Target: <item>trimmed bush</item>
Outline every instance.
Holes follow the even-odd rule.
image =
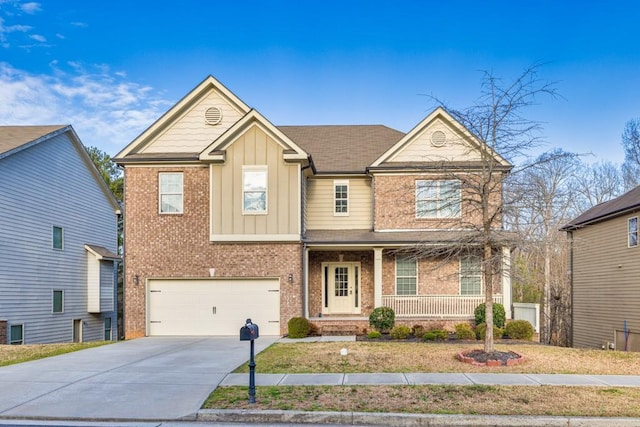
[[[371,313],[369,317],[369,322],[372,327],[379,331],[383,333],[387,332],[393,328],[395,324],[395,314],[392,308],[388,307],[376,307]]]
[[[415,338],[422,339],[426,331],[425,327],[421,325],[418,324],[413,326],[412,332]]]
[[[370,331],[367,335],[368,338],[371,339],[377,339],[381,338],[382,334],[378,331]]]
[[[503,328],[505,324],[506,316],[505,310],[503,305],[499,303],[493,303],[493,318],[494,326],[499,328]],[[475,323],[477,325],[484,323],[486,323],[485,308],[485,303],[481,303],[483,304],[478,305],[474,311]]]
[[[411,330],[408,326],[404,325],[396,325],[390,332],[390,334],[391,338],[399,340],[406,339],[407,339],[411,332]]]
[[[477,325],[475,329],[476,337],[480,340],[485,340],[486,324],[482,323],[478,325]],[[494,325],[493,331],[494,339],[499,339],[501,338],[503,334],[503,330],[502,329],[495,326]]]
[[[476,334],[468,323],[461,323],[455,325],[455,331],[457,339],[462,340],[476,340]]]
[[[519,340],[526,340],[531,341],[534,335],[534,329],[530,322],[523,320],[515,320],[508,323],[505,328],[505,334],[509,336],[509,338]]]
[[[301,317],[293,317],[288,322],[288,338],[303,338],[309,335],[312,328],[310,323],[307,318]]]
[[[448,337],[448,332],[444,330],[441,330],[437,329],[435,330],[431,330],[426,332],[423,336],[423,340],[426,341],[439,341],[446,340]]]

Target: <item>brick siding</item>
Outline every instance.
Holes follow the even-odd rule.
[[[8,335],[7,326],[7,321],[5,320],[0,320],[0,344],[7,344],[8,342],[8,338],[7,333]]]

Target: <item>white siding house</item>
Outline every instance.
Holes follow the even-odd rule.
[[[118,204],[89,157],[75,132],[71,126],[0,126],[0,203],[3,208],[0,213],[0,343],[26,344],[116,339],[117,263],[117,216],[120,212]]]

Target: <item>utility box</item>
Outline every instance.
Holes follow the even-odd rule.
[[[247,319],[246,324],[240,328],[240,341],[251,341],[259,337],[259,329],[258,325],[251,323],[251,319]]]

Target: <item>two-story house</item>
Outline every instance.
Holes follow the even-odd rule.
[[[0,344],[26,344],[79,341],[112,340],[117,338],[117,292],[116,285],[118,256],[117,252],[117,217],[120,211],[118,204],[71,126],[0,126],[0,202],[3,207],[0,218]]]
[[[476,174],[481,148],[471,134],[439,107],[407,134],[381,125],[337,126],[275,126],[212,77],[208,77],[117,155],[115,161],[125,169],[125,335],[129,338],[147,335],[236,335],[247,317],[259,325],[261,334],[285,334],[289,318],[306,316],[326,333],[343,327],[359,333],[368,326],[368,316],[376,306],[391,306],[399,320],[412,324],[432,320],[472,320],[474,308],[485,300],[479,254],[472,251],[461,257],[415,257],[410,249],[421,246],[445,247],[467,232],[473,213],[467,208],[465,191],[446,171],[453,165]],[[493,285],[495,300],[510,309],[510,275],[502,273]],[[510,165],[496,154],[498,175],[509,172]],[[508,267],[510,248],[494,248]]]

